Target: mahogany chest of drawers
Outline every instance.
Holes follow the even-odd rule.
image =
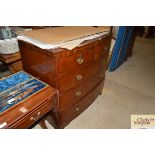
[[[59,100],[52,113],[57,128],[63,128],[81,113],[97,98],[97,96],[101,94],[103,87],[108,58],[111,38],[109,33],[101,37],[85,41],[78,46],[71,50],[63,48],[59,48],[47,50],[42,49],[34,45],[24,41],[19,40],[19,45],[24,69],[31,74],[36,77],[47,83],[58,90],[59,90]]]

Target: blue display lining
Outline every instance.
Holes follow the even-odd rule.
[[[0,81],[0,93],[1,93],[6,90],[16,86],[17,85],[28,80],[32,78],[32,76],[29,76],[31,75],[24,73],[26,72],[20,71],[22,72],[19,72],[8,77]]]
[[[1,84],[1,89],[2,91],[3,89],[4,93],[1,91],[0,96],[0,113],[3,112],[16,104],[17,104],[28,97],[29,97],[35,93],[39,91],[48,85],[46,84],[24,72],[20,72],[18,73],[13,75],[1,81],[0,81],[2,85]],[[28,94],[20,99],[15,100],[8,104],[8,102],[6,102],[11,100],[9,99],[11,99],[18,96],[20,94],[26,91],[27,90],[32,89],[30,88],[34,86],[36,86],[37,87],[33,89],[33,91]],[[7,95],[16,90],[18,90],[18,92],[13,95],[11,95],[6,98],[4,98],[4,94],[7,94]],[[3,85],[6,83],[8,84],[8,87],[7,87]],[[10,89],[11,85],[14,88]],[[15,80],[17,81],[12,81]],[[6,82],[3,82],[4,81]],[[5,87],[2,87],[3,86]],[[8,91],[7,89],[8,88]]]

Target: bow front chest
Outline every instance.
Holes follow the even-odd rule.
[[[109,33],[92,39],[84,41],[74,48],[70,50],[62,47],[51,49],[42,49],[31,43],[21,40],[19,40],[19,44],[24,70],[36,77],[47,83],[59,91],[59,100],[51,114],[54,120],[56,128],[63,128],[86,109],[97,97],[97,96],[101,94],[103,88],[105,76],[109,53],[110,43],[111,38]]]

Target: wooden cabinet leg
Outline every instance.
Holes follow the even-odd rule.
[[[46,124],[45,121],[46,120],[42,120],[39,122],[39,126],[40,125],[42,129],[48,129]]]
[[[59,125],[55,122],[59,122],[59,120],[56,120],[59,118],[56,116],[56,112],[55,114],[52,110],[47,117],[46,119],[49,123],[51,125],[56,129],[59,129]]]

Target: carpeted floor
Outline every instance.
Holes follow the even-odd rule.
[[[99,96],[89,108],[67,126],[66,129],[80,129],[97,128],[106,129],[113,128],[111,129],[126,128],[130,128],[130,118],[131,114],[155,114],[155,40],[151,39],[143,39],[137,38],[135,44],[132,57],[128,59],[128,61],[123,64],[117,71],[113,72],[109,72],[107,71],[104,89],[103,90],[103,94]],[[33,129],[41,128],[37,124]],[[48,127],[52,129],[53,127],[46,122]]]

